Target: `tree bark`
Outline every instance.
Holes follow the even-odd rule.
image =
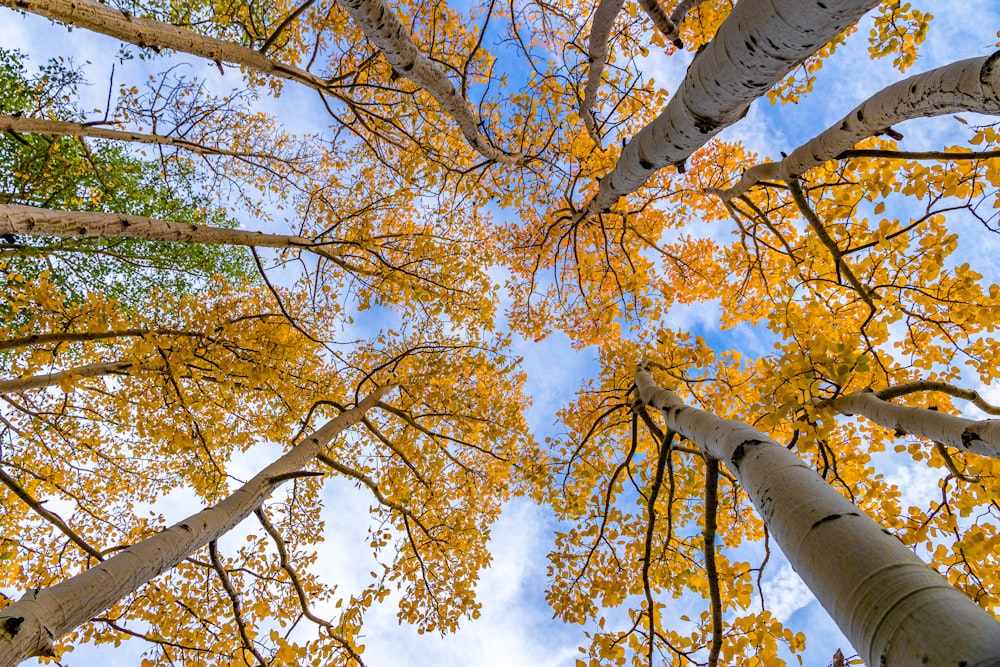
[[[281,158],[265,154],[237,151],[202,144],[178,137],[119,130],[80,123],[19,116],[0,115],[0,131],[55,136],[89,137],[153,145],[165,145],[172,146],[202,155],[209,155],[231,157],[243,160],[277,160]]]
[[[17,205],[0,205],[0,235],[7,234],[33,236],[46,236],[67,239],[92,238],[127,238],[166,242],[296,249],[306,250],[338,263],[343,260],[329,246],[300,236],[269,234],[228,228],[178,223],[140,216],[116,213],[64,211]]]
[[[930,117],[965,111],[994,115],[1000,114],[1000,50],[991,56],[964,60],[911,77],[885,88],[862,103],[838,122],[779,161],[757,165],[747,170],[733,187],[714,191],[725,200],[737,197],[763,180],[791,180],[852,148],[859,141],[878,134],[898,123],[920,117]]]
[[[709,43],[696,55],[683,82],[661,114],[636,134],[625,146],[614,169],[601,180],[598,192],[583,210],[586,217],[608,211],[619,198],[640,188],[654,172],[668,165],[682,165],[691,154],[723,129],[745,116],[750,104],[806,58],[834,38],[877,4],[877,0],[843,0],[836,2],[812,0],[740,0]]]
[[[912,434],[962,450],[993,458],[1000,458],[1000,419],[972,420],[929,409],[901,405],[882,400],[875,392],[863,391],[842,396],[828,403],[834,410],[846,415],[861,415],[884,427],[893,429],[902,434]]]
[[[591,138],[597,146],[601,147],[601,138],[596,125],[596,120],[593,110],[607,58],[607,50],[609,37],[616,18],[624,3],[624,0],[601,0],[598,5],[593,17],[589,39],[588,50],[590,64],[582,102],[580,108],[581,117]]]
[[[63,371],[39,374],[34,376],[0,381],[0,395],[55,386],[65,379],[98,377],[116,373],[124,373],[133,368],[134,364],[130,362],[111,362],[86,365]]]
[[[1000,623],[915,556],[902,542],[875,523],[788,450],[754,428],[735,420],[726,420],[684,404],[674,392],[656,386],[651,376],[641,366],[634,379],[641,401],[663,412],[667,427],[698,443],[708,455],[724,460],[732,469],[788,560],[869,666],[910,667],[917,665],[983,667],[1000,665]]]
[[[153,20],[136,17],[127,12],[90,0],[0,0],[0,5],[29,12],[71,25],[100,33],[143,48],[164,48],[205,58],[221,63],[230,63],[296,82],[321,91],[332,93],[331,87],[327,81],[305,70],[279,62],[253,49],[227,41],[201,35],[191,30]]]
[[[429,92],[435,100],[456,122],[470,146],[486,158],[505,164],[519,164],[523,158],[520,153],[508,154],[492,146],[479,131],[479,120],[467,101],[457,90],[445,74],[428,58],[420,53],[409,32],[385,0],[338,0],[338,4],[347,12],[369,40],[379,49],[398,75],[412,81]]]
[[[224,500],[123,551],[93,567],[51,587],[29,591],[16,602],[0,611],[0,667],[11,667],[31,656],[54,656],[53,641],[99,614],[130,593],[229,531],[261,505],[282,483],[301,470],[320,453],[334,437],[360,420],[394,386],[386,385],[375,390],[354,407],[326,423],[309,438],[297,444]]]

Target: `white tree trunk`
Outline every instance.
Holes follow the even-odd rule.
[[[829,404],[837,411],[846,415],[861,415],[880,425],[903,433],[917,435],[962,450],[993,458],[1000,458],[1000,419],[972,420],[929,409],[900,405],[883,400],[870,390],[845,395],[834,400]]]
[[[46,236],[67,239],[94,238],[129,238],[153,241],[298,249],[306,250],[336,262],[342,261],[331,247],[300,236],[270,234],[227,228],[173,222],[140,216],[114,213],[53,210],[23,205],[0,205],[0,235],[7,234],[31,236]]]
[[[657,170],[669,165],[681,165],[697,149],[726,127],[745,116],[750,104],[805,59],[834,38],[877,4],[879,0],[740,0],[722,24],[714,38],[695,57],[683,82],[661,114],[636,134],[625,146],[614,169],[601,179],[599,191],[585,207],[585,215],[595,215],[611,208],[619,198],[636,190]]]
[[[505,164],[518,164],[524,157],[520,154],[508,154],[493,147],[479,131],[479,120],[467,101],[457,90],[445,74],[428,58],[421,54],[405,26],[385,0],[339,0],[338,4],[347,12],[369,40],[379,49],[398,75],[412,81],[429,92],[435,100],[456,122],[468,143],[484,157]]]
[[[386,385],[375,390],[354,407],[326,423],[307,439],[297,444],[224,500],[123,551],[94,567],[48,588],[29,591],[14,604],[0,610],[0,667],[11,667],[31,656],[53,656],[53,641],[99,614],[127,595],[226,533],[248,516],[282,483],[301,470],[320,453],[334,437],[360,420],[394,386]]]
[[[781,161],[757,165],[747,170],[732,188],[714,191],[725,199],[737,197],[762,180],[790,180],[850,149],[857,143],[903,121],[921,117],[930,117],[965,111],[994,115],[1000,114],[1000,50],[991,56],[964,60],[905,79],[881,90],[822,133],[796,149]]]
[[[130,362],[110,362],[86,365],[62,371],[38,374],[34,376],[0,381],[0,395],[35,389],[39,389],[57,385],[64,380],[75,378],[89,378],[118,373],[124,373],[133,368],[134,364]]]
[[[588,76],[585,86],[584,95],[580,108],[580,114],[588,132],[596,145],[601,146],[601,139],[597,129],[593,108],[601,82],[602,75],[607,62],[607,50],[609,37],[616,18],[624,4],[624,0],[601,0],[598,5],[593,17],[588,46],[589,63]]]
[[[54,20],[103,34],[141,47],[164,48],[205,58],[218,62],[234,64],[264,73],[294,81],[313,88],[334,94],[328,82],[312,73],[272,59],[253,49],[227,41],[201,35],[191,30],[153,20],[136,17],[127,12],[90,0],[0,0],[0,5],[37,14]]]
[[[1000,663],[1000,623],[915,556],[900,540],[886,531],[835,490],[791,452],[748,425],[687,406],[671,391],[656,386],[651,376],[640,368],[634,380],[642,402],[663,412],[668,427],[699,444],[708,454],[729,464],[790,563],[856,649],[866,664],[875,667],[905,667],[934,666],[997,667]]]
[[[155,145],[169,145],[199,154],[231,157],[241,159],[277,160],[282,159],[267,154],[238,151],[202,144],[178,137],[143,133],[105,128],[80,123],[19,116],[0,115],[0,131],[44,135],[83,137],[89,137]]]

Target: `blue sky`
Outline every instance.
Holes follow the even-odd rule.
[[[544,600],[547,560],[555,524],[549,512],[525,500],[512,502],[493,531],[494,565],[484,573],[479,591],[483,606],[482,617],[453,636],[418,635],[412,628],[396,624],[394,606],[386,605],[367,616],[365,658],[369,665],[494,665],[527,664],[551,667],[574,665],[579,645],[586,643],[580,627],[555,622]],[[866,24],[820,70],[814,92],[795,105],[773,106],[759,100],[741,123],[723,133],[722,138],[739,140],[765,157],[788,151],[828,126],[872,93],[902,76],[885,60],[872,62],[867,52]],[[523,357],[533,404],[526,415],[539,438],[556,431],[555,411],[572,398],[582,379],[596,372],[592,353],[572,350],[564,336],[557,334],[538,342],[517,340],[513,352]],[[86,104],[102,108],[116,44],[111,40],[78,29],[70,32],[33,17],[24,18],[0,9],[0,45],[25,51],[36,65],[55,55],[71,57],[79,64],[89,61],[87,79],[94,83]],[[907,75],[960,59],[988,54],[995,49],[1000,12],[997,2],[983,1],[928,3],[935,18],[921,57]],[[326,488],[325,502],[338,510],[339,524],[328,523],[328,534],[319,556],[325,570],[348,591],[364,585],[373,562],[367,543],[369,496],[345,482],[336,480]],[[807,631],[811,641],[804,658],[805,665],[827,665],[836,647],[854,653],[784,560],[774,557],[764,581],[771,608],[795,631]],[[672,310],[671,322],[724,347],[759,347],[762,333],[751,329],[720,332],[712,303]],[[280,99],[264,98],[260,103],[300,132],[322,131],[324,115],[314,93],[288,84]],[[899,128],[905,135],[902,149],[933,149],[965,141],[964,127],[948,117],[932,121],[918,121]],[[915,503],[937,492],[938,472],[885,457],[887,474],[895,476]],[[137,664],[136,655],[146,647],[131,642],[119,648],[79,649],[65,658],[64,665],[88,665],[98,657],[108,667]],[[689,62],[686,51],[668,58],[654,53],[642,63],[647,75],[674,91]],[[993,275],[997,269],[982,248],[983,238],[968,221],[956,220],[976,270]],[[229,69],[221,79],[214,64],[191,61],[191,73],[208,78],[220,89],[239,85],[239,72]],[[116,63],[116,81],[142,80],[147,62]],[[172,522],[191,512],[194,506],[182,497],[156,509]],[[243,462],[248,477],[269,458],[270,449],[263,445]],[[720,224],[697,232],[728,242],[732,229]],[[1000,390],[978,387],[987,398],[1000,398]],[[759,545],[746,547],[748,560]]]

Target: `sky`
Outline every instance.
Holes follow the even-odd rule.
[[[396,622],[394,605],[388,604],[369,612],[365,623],[366,664],[407,666],[476,664],[485,667],[520,664],[554,667],[572,666],[579,655],[577,647],[586,643],[581,626],[567,626],[553,619],[544,599],[547,559],[556,523],[550,513],[527,500],[511,501],[492,533],[493,565],[483,573],[479,591],[483,616],[451,636],[422,635]],[[873,62],[867,52],[866,23],[820,70],[814,92],[793,105],[773,106],[758,100],[744,120],[721,135],[725,139],[739,140],[764,157],[788,152],[832,123],[878,89],[900,78],[887,59]],[[532,403],[526,414],[534,433],[540,437],[556,432],[555,411],[572,398],[582,379],[597,371],[591,352],[571,350],[565,335],[555,334],[540,341],[515,340],[513,353],[523,356]],[[78,64],[87,63],[88,79],[94,83],[89,104],[102,107],[116,46],[111,40],[78,29],[70,32],[33,17],[23,18],[0,8],[0,45],[28,53],[34,66],[55,55],[70,57]],[[323,492],[326,506],[337,509],[338,522],[329,521],[319,557],[325,571],[348,590],[363,587],[373,564],[367,541],[369,496],[344,480],[332,480]],[[1000,18],[1000,4],[989,0],[927,3],[935,17],[920,59],[907,75],[963,58],[986,55],[995,49]],[[795,632],[808,631],[811,643],[803,657],[805,665],[824,666],[838,647],[850,655],[849,645],[783,558],[776,555],[763,582],[770,609]],[[712,303],[675,308],[670,317],[674,326],[705,336],[709,343],[726,339],[726,347],[759,347],[766,334],[749,328],[721,333]],[[265,98],[261,103],[299,131],[323,130],[314,95],[288,84],[280,99]],[[917,121],[898,128],[905,134],[902,149],[933,149],[963,141],[962,126],[948,117],[932,121]],[[905,495],[902,507],[936,494],[939,472],[886,456],[883,461],[889,479],[898,479]],[[128,641],[118,649],[80,647],[62,662],[66,665],[87,665],[99,659],[107,667],[136,664],[143,645]],[[654,52],[641,63],[646,73],[674,91],[689,63],[689,54],[682,52],[669,57]],[[238,72],[229,69],[220,80],[214,63],[190,62],[191,72],[209,78],[221,87],[239,85]],[[156,508],[172,524],[195,509],[185,498],[178,498]],[[276,450],[265,445],[253,450],[241,463],[249,478]],[[136,61],[116,65],[116,81],[130,80],[147,65]],[[960,235],[960,248],[971,257],[1000,256],[1000,247],[963,247],[965,235]],[[728,241],[733,230],[721,224],[693,232]],[[1000,390],[969,384],[990,398],[1000,402]],[[975,268],[988,272],[993,263],[980,261]],[[239,529],[228,540],[240,540]],[[749,554],[761,546],[746,546]]]

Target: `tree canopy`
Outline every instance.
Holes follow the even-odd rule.
[[[760,0],[430,3],[378,0],[259,3],[2,0],[5,21],[21,11],[74,29],[38,63],[13,50],[0,50],[0,498],[0,665],[64,653],[81,643],[145,642],[144,664],[365,665],[366,613],[389,602],[421,632],[451,633],[480,616],[476,586],[490,561],[490,529],[512,497],[531,498],[554,518],[545,598],[556,619],[580,627],[578,665],[779,665],[799,660],[816,637],[777,614],[762,583],[782,551],[850,639],[832,664],[936,664],[939,658],[1000,661],[994,642],[1000,635],[1000,421],[990,399],[1000,372],[1000,282],[994,259],[1000,204],[1000,47],[956,44],[922,55],[935,26],[931,12],[897,0]],[[381,569],[353,591],[326,575],[317,547],[343,516],[325,494],[334,485],[355,486],[369,498],[368,545]],[[564,338],[586,364],[548,428],[529,422],[530,385],[553,368],[524,362],[517,351],[551,337]],[[103,34],[120,47],[108,83],[88,83],[88,66],[68,59],[80,30]],[[891,62],[891,80],[866,88],[823,77],[864,41],[871,60]],[[811,128],[784,145],[740,132],[756,116]],[[935,492],[916,497],[893,470],[929,470]],[[931,612],[952,618],[931,633],[916,626]],[[163,509],[180,500],[201,510],[184,519]],[[836,109],[821,125],[818,105]]]

